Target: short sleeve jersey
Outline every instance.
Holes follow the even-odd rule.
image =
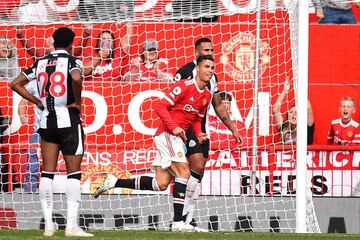
[[[164,97],[160,100],[167,109],[171,116],[167,116],[164,114],[165,117],[160,117],[162,121],[156,133],[158,135],[165,131],[170,132],[168,133],[173,134],[170,129],[166,126],[172,125],[173,126],[178,126],[182,128],[186,131],[196,121],[200,121],[204,115],[209,104],[211,99],[211,93],[207,88],[200,90],[194,79],[189,79],[191,80],[181,81],[173,84],[170,89],[166,92]]]
[[[343,145],[360,144],[360,130],[359,123],[355,121],[352,119],[347,123],[343,123],[341,119],[336,119],[331,122],[330,130],[329,128],[327,139],[328,143],[328,144]]]
[[[64,50],[57,50],[36,61],[33,66],[21,73],[30,81],[36,81],[39,96],[45,108],[41,113],[40,128],[64,128],[74,126],[81,123],[80,114],[77,109],[67,108],[67,106],[75,102],[74,93],[72,89],[72,81],[71,72],[77,68],[83,74],[83,65],[81,60],[70,55]]]

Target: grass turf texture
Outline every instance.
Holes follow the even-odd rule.
[[[345,240],[360,239],[360,235],[344,234],[298,234],[276,233],[245,233],[241,232],[211,233],[179,233],[151,231],[90,231],[96,236],[93,238],[87,238],[86,239],[107,240],[113,239],[146,240],[160,240],[164,239],[169,240],[178,240],[182,239],[187,240],[210,240],[214,239],[219,240],[259,240],[257,239],[265,240],[269,239],[274,240],[331,240],[340,239]],[[0,230],[0,239],[62,239],[66,238],[64,235],[64,231],[58,231],[54,237],[48,238],[42,237],[42,231],[38,230]],[[66,239],[85,239],[85,238],[77,238],[74,237]]]

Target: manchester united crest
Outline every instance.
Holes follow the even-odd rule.
[[[207,99],[205,97],[202,102],[202,103],[204,107],[207,103]]]
[[[243,82],[250,82],[254,80],[255,66],[256,38],[253,34],[249,32],[240,33],[233,37],[228,41],[223,44],[223,54],[220,59],[221,62],[224,66],[225,73],[236,81]],[[270,62],[269,43],[260,40],[260,76],[263,74],[267,66]]]
[[[129,171],[123,170],[119,168],[115,165],[112,164],[107,166],[99,165],[92,165],[82,170],[82,176],[81,181],[82,187],[83,189],[85,185],[90,186],[89,192],[94,192],[95,188],[100,184],[107,173],[110,174],[114,175],[116,177],[121,179],[125,179],[130,178],[131,175]],[[123,188],[121,193],[126,194],[130,194],[132,190]],[[113,190],[110,192],[108,193],[113,193]],[[87,191],[84,188],[83,191]]]

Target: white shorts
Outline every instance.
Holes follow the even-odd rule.
[[[186,153],[186,146],[181,138],[170,134],[166,132],[164,132],[159,135],[154,137],[155,147],[156,145],[157,153],[155,159],[150,168],[154,170],[155,167],[159,166],[163,169],[169,168],[172,162],[188,163],[185,155]]]

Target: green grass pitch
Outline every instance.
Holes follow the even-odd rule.
[[[86,238],[89,239],[103,240],[118,239],[123,240],[127,239],[132,240],[173,240],[216,240],[265,240],[269,239],[274,240],[331,240],[340,239],[345,240],[360,239],[360,235],[342,234],[296,234],[274,233],[245,233],[235,232],[227,233],[229,232],[215,233],[179,233],[151,231],[91,231],[96,236],[93,238]],[[42,231],[38,230],[0,230],[0,239],[65,239],[64,231],[58,231],[54,237],[48,238],[42,237]],[[72,237],[66,239],[86,239],[84,238],[76,238]]]

